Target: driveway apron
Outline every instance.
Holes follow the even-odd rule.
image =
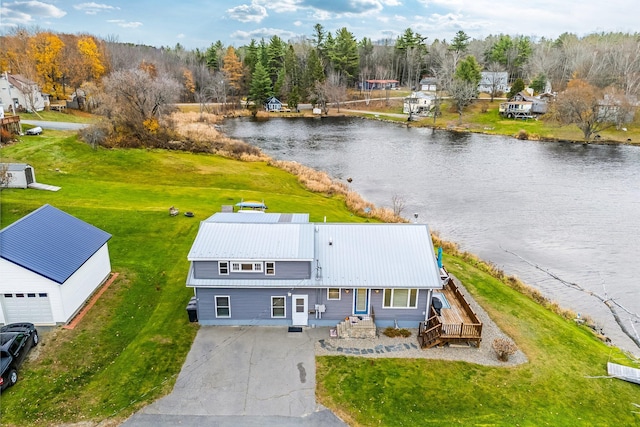
[[[247,423],[257,421],[262,417],[273,417],[276,424],[284,425],[282,416],[296,424],[294,418],[300,421],[300,417],[318,421],[319,416],[330,425],[345,425],[328,410],[315,404],[315,359],[314,344],[317,340],[317,330],[306,328],[301,332],[288,332],[287,327],[241,326],[202,326],[199,331],[178,377],[172,393],[147,406],[124,423],[124,426],[162,425],[177,417],[187,421],[190,417],[217,419],[219,423],[225,419],[238,421],[244,419]],[[309,424],[297,422],[297,425]]]

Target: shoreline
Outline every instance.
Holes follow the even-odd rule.
[[[470,133],[506,137],[526,141],[552,142],[578,144],[585,145],[616,145],[640,147],[640,142],[627,141],[607,139],[601,139],[586,141],[582,139],[572,139],[546,136],[542,135],[528,135],[524,138],[519,138],[517,133],[513,134],[497,132],[488,132],[483,129],[473,129],[471,124],[459,124],[443,126],[430,124],[425,121],[413,121],[415,122],[404,121],[407,114],[389,113],[372,111],[356,110],[352,110],[348,108],[341,108],[341,111],[329,111],[327,114],[315,115],[308,110],[304,110],[299,113],[283,113],[271,112],[271,113],[260,111],[255,118],[260,120],[265,119],[272,119],[318,118],[341,117],[353,117],[368,120],[374,120],[411,127],[422,128],[428,128],[436,130],[460,133]],[[235,110],[241,112],[241,114],[222,115],[226,118],[251,117],[251,113],[247,110]],[[398,118],[402,116],[403,122],[384,117]]]

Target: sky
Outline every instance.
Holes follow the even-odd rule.
[[[549,38],[553,39],[566,32],[582,36],[596,32],[640,32],[637,0],[536,0],[530,1],[494,0],[201,0],[99,0],[92,2],[73,0],[0,0],[0,33],[4,34],[17,27],[75,34],[84,33],[116,41],[160,47],[181,45],[187,49],[205,49],[219,40],[225,45],[238,47],[249,43],[251,39],[260,40],[277,35],[286,41],[300,37],[313,37],[315,24],[321,24],[326,31],[335,34],[336,30],[345,27],[359,40],[366,37],[374,41],[390,38],[394,39],[409,28],[427,38],[427,43],[444,39],[450,41],[460,29],[476,40],[490,35],[507,34]]]

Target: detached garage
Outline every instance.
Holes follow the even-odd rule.
[[[50,205],[45,205],[0,231],[0,323],[29,322],[41,325],[64,324],[71,320],[87,299],[109,276],[111,268],[107,243],[111,235]]]

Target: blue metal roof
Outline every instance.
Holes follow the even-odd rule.
[[[12,224],[0,230],[0,257],[23,267],[58,283],[62,284],[111,238],[110,234],[47,204]]]

